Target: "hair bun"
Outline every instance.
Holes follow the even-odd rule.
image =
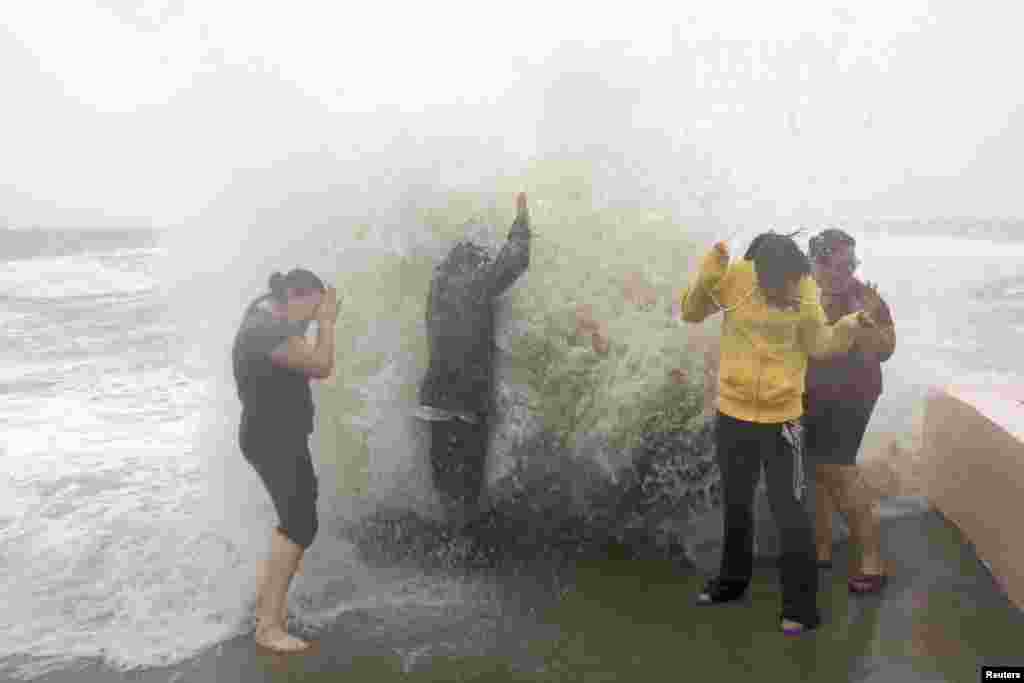
[[[268,285],[271,292],[276,293],[282,292],[285,288],[284,277],[280,272],[275,272],[269,277]]]

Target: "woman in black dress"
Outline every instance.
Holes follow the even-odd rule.
[[[239,441],[243,455],[260,476],[274,504],[280,523],[272,534],[270,558],[264,564],[257,597],[255,638],[260,645],[279,652],[293,652],[305,649],[309,644],[288,634],[285,628],[287,591],[305,550],[310,546],[319,526],[316,513],[317,481],[307,440],[313,429],[314,410],[309,378],[328,378],[334,369],[334,329],[338,313],[335,290],[327,287],[310,271],[296,269],[283,276],[277,272],[269,279],[270,292],[254,301],[248,308],[233,345],[233,368],[242,408]],[[318,322],[316,345],[311,347],[304,338],[310,322]]]

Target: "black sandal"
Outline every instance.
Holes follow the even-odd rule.
[[[696,604],[701,606],[731,602],[742,598],[746,590],[746,586],[744,585],[715,578],[707,581],[703,590],[697,595]]]

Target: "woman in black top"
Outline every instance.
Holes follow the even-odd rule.
[[[270,556],[264,565],[256,603],[256,640],[262,646],[281,652],[300,651],[309,645],[285,631],[287,591],[305,550],[310,546],[318,527],[316,512],[317,482],[307,439],[313,430],[314,411],[309,378],[329,378],[334,366],[334,328],[338,313],[335,290],[326,286],[310,271],[296,269],[284,276],[276,272],[269,280],[270,293],[250,304],[235,339],[232,356],[234,373],[242,410],[239,438],[242,453],[259,475],[271,497],[281,522],[272,535]],[[318,321],[316,346],[312,348],[304,338],[311,321]]]

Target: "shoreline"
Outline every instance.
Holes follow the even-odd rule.
[[[480,598],[445,604],[384,605],[377,607],[358,607],[345,611],[322,628],[296,627],[293,619],[288,631],[314,643],[308,651],[298,655],[282,655],[260,648],[254,641],[252,628],[212,645],[175,664],[138,667],[121,671],[110,666],[99,656],[86,657],[38,677],[27,679],[16,677],[12,669],[19,664],[39,659],[19,655],[0,662],[0,683],[30,680],[34,683],[118,683],[128,681],[147,683],[244,682],[292,680],[299,670],[301,680],[334,680],[340,674],[403,676],[429,651],[435,656],[492,657],[520,660],[530,656],[519,647],[523,638],[515,634],[533,634],[544,628],[537,615],[557,604],[565,587],[563,582],[573,570],[566,566],[567,556],[545,558],[525,573],[518,565],[491,571],[465,569],[451,573],[485,584],[490,589]],[[425,649],[422,641],[438,641]]]
[[[752,670],[771,670],[779,680],[974,680],[981,665],[1023,665],[1018,643],[1024,632],[1024,613],[1009,602],[959,529],[922,499],[893,499],[882,503],[883,544],[893,577],[880,596],[849,596],[845,570],[855,558],[846,542],[834,546],[834,571],[822,573],[819,603],[826,621],[816,633],[793,641],[778,634],[778,586],[775,568],[757,564],[750,592],[737,605],[712,609],[693,605],[692,596],[703,580],[699,573],[678,568],[665,561],[608,558],[575,562],[565,584],[554,591],[537,590],[540,572],[495,582],[493,599],[442,607],[351,610],[321,631],[314,651],[301,655],[274,655],[258,649],[250,635],[239,635],[174,666],[117,672],[94,660],[32,680],[38,683],[201,683],[313,681],[435,681],[474,680],[533,682],[604,679],[675,680],[682,666],[698,680],[740,680]],[[0,683],[22,680],[0,673]]]

